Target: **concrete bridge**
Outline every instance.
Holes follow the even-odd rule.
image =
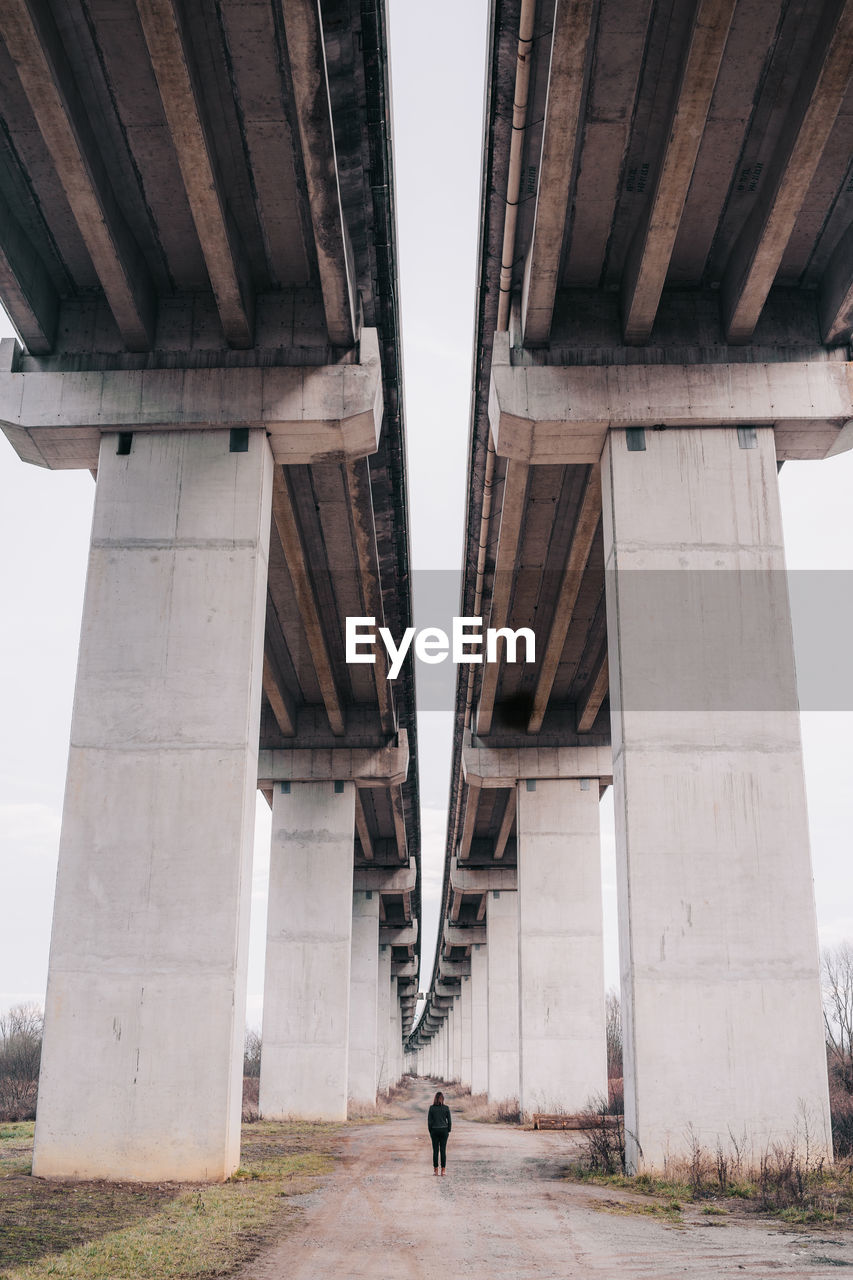
[[[852,4],[730,0],[493,0],[488,55],[474,387],[461,613],[493,625],[536,629],[537,663],[461,667],[457,687],[451,797],[440,938],[424,1014],[408,1044],[411,1069],[463,1081],[495,1100],[518,1097],[522,1112],[576,1110],[606,1089],[598,801],[603,787],[614,785],[625,1055],[625,1117],[630,1167],[735,1139],[753,1153],[808,1126],[812,1150],[831,1147],[812,882],[777,472],[786,459],[822,459],[853,445],[853,387],[848,360],[853,317]]]
[[[399,1076],[417,990],[420,853],[412,668],[390,686],[384,667],[346,666],[344,618],[372,614],[399,635],[410,621],[407,508],[384,7],[380,4],[305,0],[108,0],[9,0],[0,14],[0,296],[21,339],[1,346],[0,425],[24,462],[52,468],[90,468],[97,484],[59,861],[34,1165],[36,1175],[154,1180],[224,1178],[238,1165],[251,863],[256,789],[265,792],[273,812],[261,1106],[266,1115],[345,1118],[348,1100],[370,1103]]]

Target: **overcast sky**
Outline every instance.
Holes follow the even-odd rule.
[[[413,555],[416,570],[456,570],[460,564],[470,396],[487,3],[483,0],[435,0],[428,6],[390,0],[397,199]],[[43,1000],[74,675],[94,486],[88,472],[48,472],[22,464],[0,436],[0,601],[0,1010],[22,999]],[[850,858],[853,827],[853,713],[848,709],[804,713],[804,741],[819,927],[825,944],[853,935],[853,877]],[[853,553],[853,454],[828,462],[786,464],[780,479],[789,569],[836,571],[838,602],[849,606]],[[429,982],[443,864],[452,717],[433,710],[419,717],[423,844],[424,921],[422,982]],[[249,1021],[260,1026],[270,813],[262,800],[258,805],[249,982]],[[610,792],[601,805],[607,982],[618,983],[612,801]],[[849,668],[850,632],[829,618],[819,624],[826,643],[824,665],[837,660]],[[816,641],[809,609],[804,605],[794,617],[799,659],[814,667]]]

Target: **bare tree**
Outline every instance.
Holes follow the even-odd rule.
[[[623,1052],[621,1006],[619,992],[614,988],[610,988],[607,993],[605,1006],[606,1018],[606,1035],[607,1069],[609,1080],[620,1079],[623,1074]]]
[[[35,1111],[43,1028],[43,1012],[36,1004],[30,1003],[16,1006],[0,1017],[0,1117],[9,1120],[20,1120],[34,1117]]]
[[[822,953],[821,964],[824,1007],[824,1018],[827,1046],[835,1074],[848,1092],[853,1092],[853,945],[846,940],[833,947],[827,948]]]
[[[244,1048],[244,1076],[253,1077],[259,1077],[260,1073],[262,1045],[261,1036],[256,1030],[249,1028],[246,1033]]]

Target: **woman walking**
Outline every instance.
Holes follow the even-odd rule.
[[[447,1139],[452,1128],[451,1115],[449,1109],[444,1103],[444,1094],[440,1091],[435,1094],[434,1100],[428,1111],[428,1129],[432,1141],[434,1176],[439,1176],[439,1156],[441,1167],[441,1176],[445,1176]]]

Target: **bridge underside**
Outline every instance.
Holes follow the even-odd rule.
[[[820,1145],[831,1145],[797,701],[776,474],[786,459],[823,459],[853,446],[853,399],[848,358],[853,318],[853,215],[850,142],[853,5],[840,0],[819,4],[701,0],[663,5],[647,0],[494,0],[490,27],[475,366],[462,612],[495,627],[534,629],[537,660],[465,669],[459,681],[441,939],[425,1013],[409,1043],[416,1068],[463,1079],[496,1101],[517,1097],[522,1111],[578,1111],[606,1089],[597,795],[614,783],[629,1164],[656,1164],[685,1151],[689,1131],[711,1148],[742,1132],[755,1152],[773,1135],[802,1135],[803,1106]]]
[[[346,665],[343,627],[348,614],[374,615],[399,635],[410,620],[408,537],[384,8],[349,1],[207,0],[11,0],[0,16],[0,295],[21,341],[4,343],[0,366],[0,425],[23,461],[55,469],[90,468],[97,483],[53,934],[34,1170],[45,1176],[194,1179],[227,1177],[238,1162],[254,797],[259,786],[274,809],[261,1097],[268,1113],[338,1118],[396,1080],[416,998],[420,886],[414,685],[408,668],[392,688],[385,669]],[[325,1058],[323,1079],[304,1064]]]

